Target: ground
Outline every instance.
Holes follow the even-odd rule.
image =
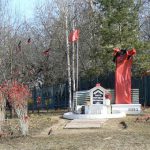
[[[150,150],[150,120],[146,121],[142,116],[127,116],[126,118],[118,119],[110,119],[105,122],[100,128],[90,129],[64,129],[65,125],[71,120],[66,120],[62,118],[63,112],[51,112],[47,113],[34,114],[30,114],[30,132],[28,136],[24,137],[20,136],[17,132],[10,136],[0,138],[0,150],[62,150],[60,149],[67,150],[124,150]],[[124,121],[127,125],[127,128],[124,129],[120,122]],[[147,109],[142,112],[145,114],[150,114],[150,109]],[[142,119],[136,122],[137,117]]]

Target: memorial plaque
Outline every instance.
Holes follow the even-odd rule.
[[[104,92],[99,89],[95,89],[97,90],[93,91],[93,104],[103,104],[104,96]]]

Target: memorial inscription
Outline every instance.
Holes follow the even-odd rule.
[[[97,90],[93,91],[93,104],[103,104],[104,96],[104,92],[99,89],[95,89]]]

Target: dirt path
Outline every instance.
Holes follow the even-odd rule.
[[[60,132],[66,125],[69,121],[70,120],[63,119],[59,119],[58,123],[55,124],[42,130],[39,134],[34,135],[31,137],[47,137],[51,135],[51,134],[55,134],[59,132],[58,131]]]
[[[71,120],[68,120],[60,118],[59,117],[58,122],[51,126],[44,129],[39,133],[31,136],[34,137],[48,137],[52,135],[60,135],[58,136],[64,135],[79,134],[79,132],[82,133],[90,133],[95,132],[96,129],[97,128],[92,128],[95,129],[95,130],[90,130],[89,131],[90,127],[84,127],[84,129],[82,130],[78,130],[78,128],[64,128],[72,122]],[[103,123],[107,120],[103,121],[105,120],[101,120],[99,121],[95,120],[97,125],[97,121],[100,127],[100,124],[105,124]],[[91,121],[88,120],[86,121],[82,121],[82,124],[87,124],[87,122],[87,121],[89,122],[88,125],[90,123],[91,125]],[[93,122],[92,124],[95,123],[93,119],[92,123]]]

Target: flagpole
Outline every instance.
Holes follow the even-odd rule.
[[[66,32],[65,30],[66,34],[66,47],[67,49],[66,48],[67,58],[67,64],[68,78],[69,92],[69,110],[72,111],[72,98],[71,83],[71,76],[70,61],[70,54],[69,47],[68,32],[68,2],[67,0],[67,4],[65,12],[65,17],[66,21],[65,19],[65,24],[66,30],[65,28]]]
[[[76,87],[75,83],[76,85],[75,80],[75,44],[73,40],[72,45],[72,73],[73,87],[73,109],[74,107],[74,97],[76,89]],[[73,33],[75,29],[74,20],[73,18],[73,24],[72,29],[73,27]],[[74,3],[73,5],[73,13],[74,15]],[[75,16],[73,16],[73,17],[74,17]]]
[[[78,91],[79,85],[79,43],[77,39],[77,46],[76,59],[76,91]]]
[[[75,91],[78,91],[78,40],[77,38],[76,45],[76,77],[75,78],[77,79],[74,80],[76,85],[75,86]],[[76,12],[75,7],[74,9],[75,5],[74,7],[73,5],[74,11],[73,13],[76,17],[73,17],[76,19],[78,18],[75,18],[77,17]],[[76,95],[75,103],[75,107],[77,107],[77,97]],[[75,22],[73,22],[76,29],[76,25],[77,25],[75,21],[76,20],[72,20]],[[74,96],[76,94],[75,92]],[[78,34],[78,36],[79,36],[79,35]]]

